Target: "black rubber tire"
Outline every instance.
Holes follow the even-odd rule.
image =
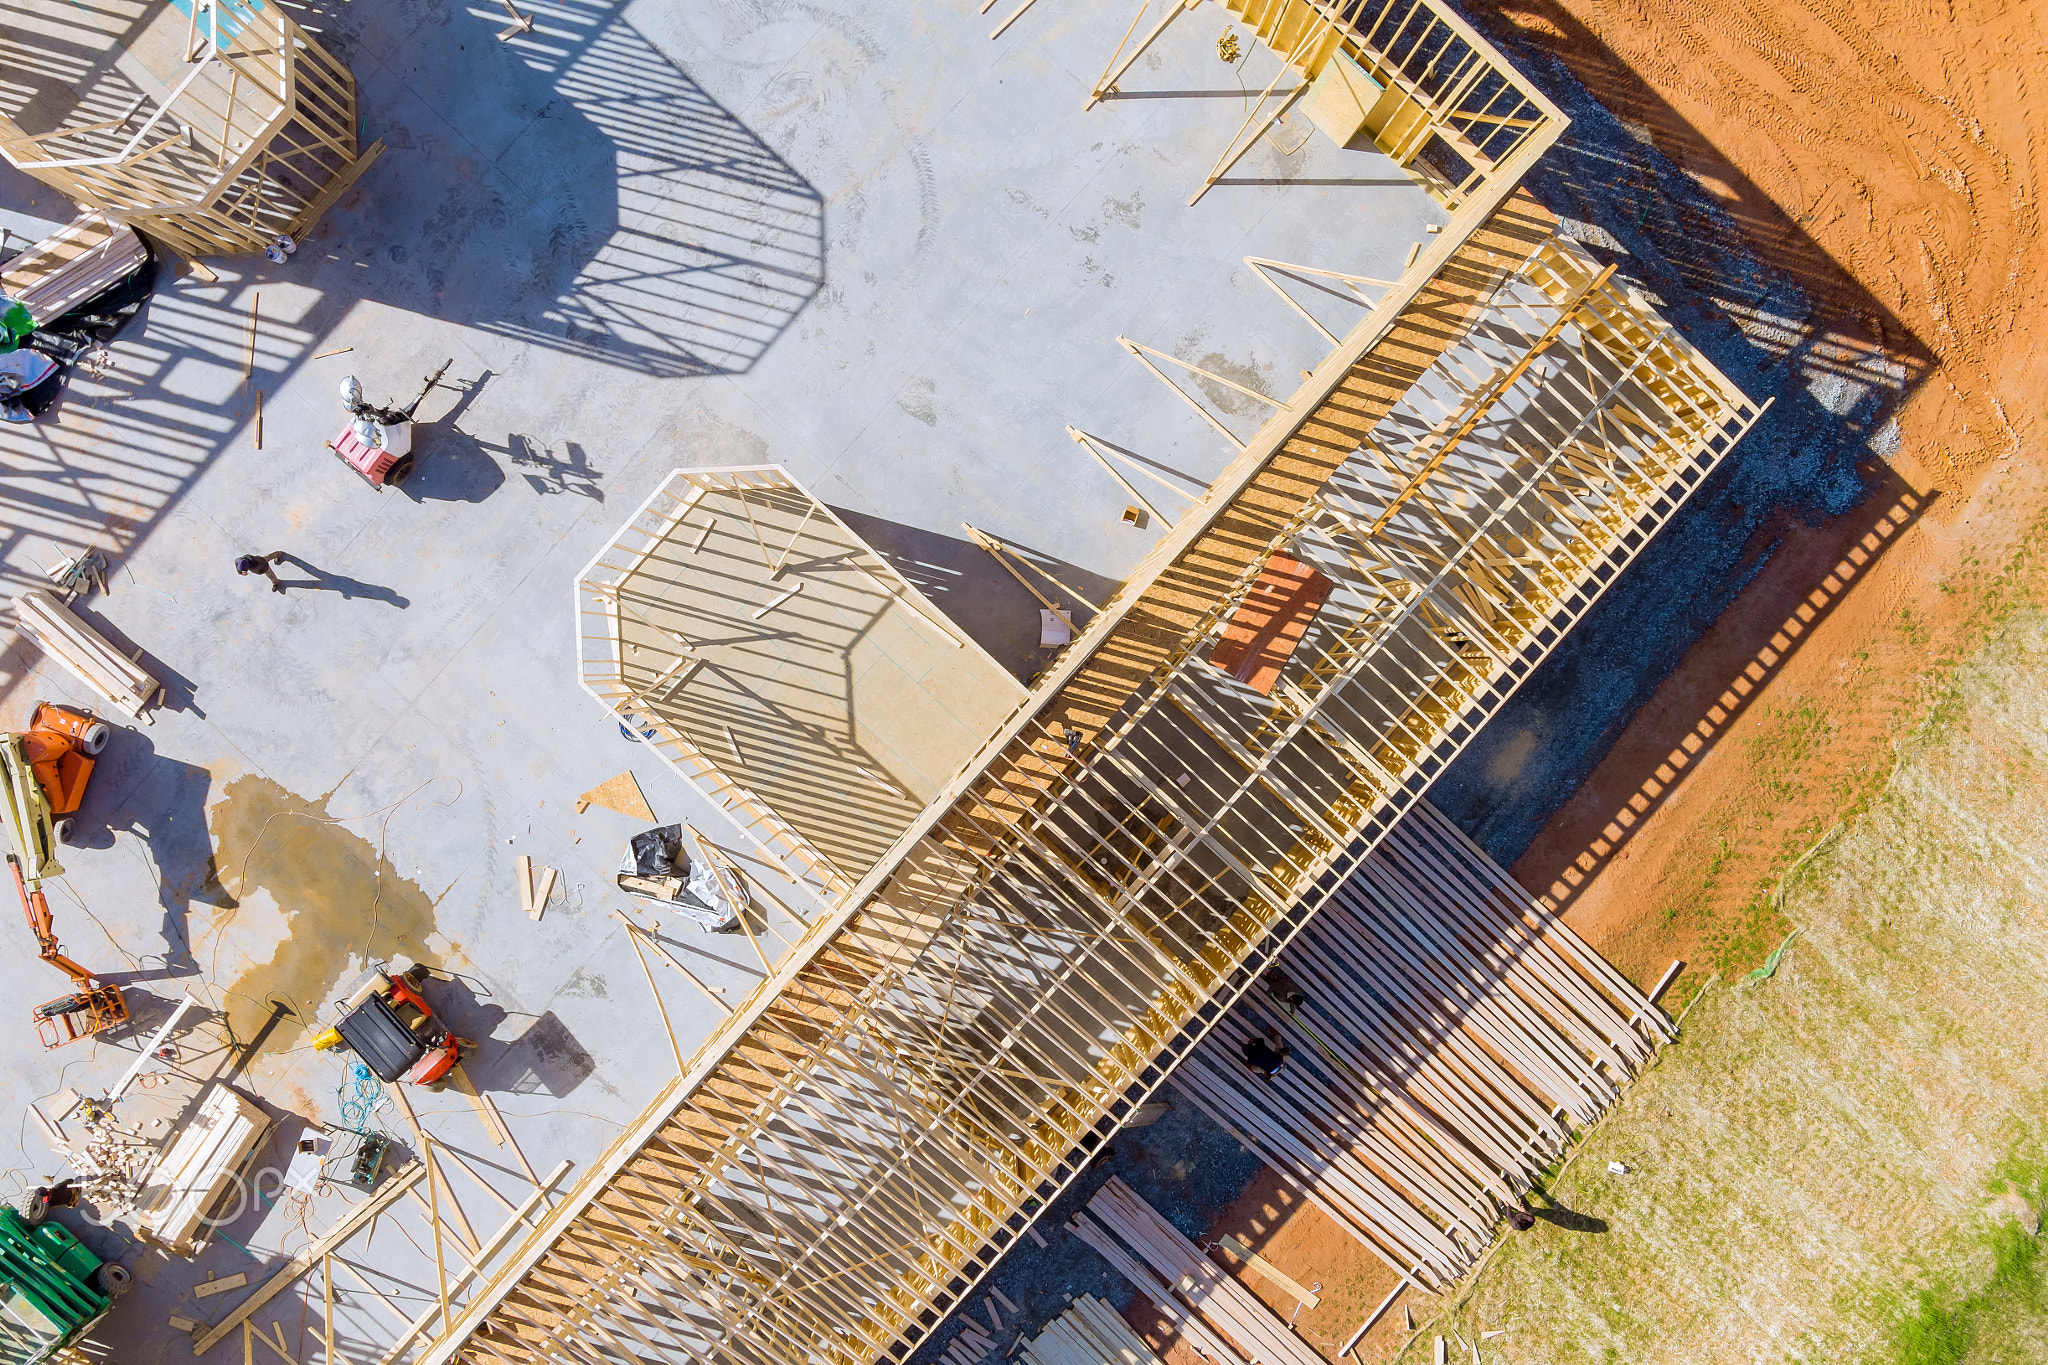
[[[53,823],[53,832],[59,844],[70,845],[73,841],[73,836],[76,831],[76,820],[72,817],[67,816],[56,819]]]
[[[133,1274],[123,1265],[117,1262],[105,1262],[94,1274],[94,1281],[97,1288],[110,1298],[116,1298],[126,1293],[133,1285]]]
[[[396,486],[403,483],[414,469],[414,456],[408,455],[399,458],[386,473],[384,481],[387,486]]]
[[[88,756],[97,756],[104,750],[112,735],[112,727],[101,721],[96,721],[87,728],[80,742],[81,749]]]

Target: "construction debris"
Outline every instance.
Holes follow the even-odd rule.
[[[249,1282],[245,1272],[238,1272],[221,1278],[210,1278],[194,1287],[193,1291],[194,1297],[205,1298],[243,1287]]]
[[[594,805],[652,823],[656,819],[632,773],[625,771],[581,795],[574,804],[575,813],[582,814],[589,806]]]

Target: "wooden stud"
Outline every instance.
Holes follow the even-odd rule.
[[[453,1321],[449,1309],[449,1294],[444,1256],[441,1218],[439,1210],[439,1173],[431,1138],[424,1138],[435,1268],[442,1322]]]
[[[770,612],[782,606],[800,593],[805,585],[800,579],[787,590],[768,603],[752,613],[752,619],[759,621]]]
[[[323,1330],[324,1342],[323,1365],[337,1365],[338,1358],[335,1345],[334,1305],[331,1254],[322,1254],[321,1265],[323,1288]]]
[[[967,523],[962,524],[974,541],[990,553],[1005,570],[1048,610],[1052,611],[1068,628],[1070,632],[1079,633],[1072,620],[1056,603],[1041,592],[1010,562],[994,540]]]
[[[248,323],[245,358],[244,391],[246,392],[253,374],[260,303],[260,290],[252,294]]]
[[[642,969],[656,1004],[680,1072],[687,1066],[663,1000],[640,946],[640,930],[628,921],[628,940]]]

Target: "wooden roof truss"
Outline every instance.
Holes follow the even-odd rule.
[[[933,1327],[1302,926],[1761,414],[1703,357],[1571,244],[1551,239],[1499,283],[1458,340],[1097,732],[1083,736],[1035,714],[900,860],[872,896],[821,932],[731,1020],[604,1161],[578,1212],[566,1206],[427,1362],[709,1361],[724,1365],[859,1365],[903,1353]],[[1267,556],[1282,551],[1317,564],[1336,587],[1267,698],[1205,662]]]

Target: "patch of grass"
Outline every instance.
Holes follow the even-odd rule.
[[[2041,1267],[2041,1240],[2014,1223],[2002,1223],[1989,1235],[1994,1268],[1986,1288],[1946,1307],[1939,1302],[1943,1296],[1934,1290],[1922,1291],[1916,1311],[1900,1324],[1893,1359],[1900,1365],[1962,1365],[1978,1341],[2009,1321],[2039,1313],[2045,1296]]]

